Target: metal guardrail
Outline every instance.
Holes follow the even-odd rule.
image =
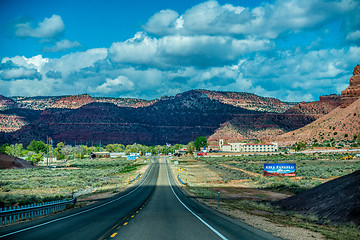
[[[30,219],[37,216],[41,216],[65,209],[67,205],[74,204],[76,203],[76,198],[69,200],[61,200],[43,203],[34,204],[21,206],[4,208],[4,209],[0,208],[0,225],[14,223],[21,220]]]
[[[188,186],[188,183],[186,183],[181,179],[179,175],[177,175],[178,180],[184,185]]]
[[[140,173],[138,173],[138,175],[133,179],[129,181],[130,182],[128,183],[133,182],[140,176]]]

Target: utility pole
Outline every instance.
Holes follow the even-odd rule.
[[[49,139],[47,135],[47,167],[49,167]]]
[[[100,143],[100,153],[102,151],[101,146],[101,140]]]

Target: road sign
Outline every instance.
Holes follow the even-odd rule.
[[[182,170],[184,169],[180,167],[178,170],[180,172],[184,171]]]
[[[288,163],[277,163],[273,164],[264,164],[264,176],[296,176],[296,164]]]
[[[178,161],[174,161],[174,164],[177,165],[178,165]]]

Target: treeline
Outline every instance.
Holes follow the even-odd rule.
[[[57,143],[56,146],[48,145],[41,141],[33,140],[26,148],[20,143],[10,145],[6,143],[0,147],[0,152],[17,157],[25,157],[25,159],[34,162],[38,162],[42,160],[46,157],[59,159],[57,160],[79,158],[81,159],[86,157],[93,152],[99,152],[104,151],[112,153],[119,152],[125,152],[126,154],[135,153],[140,153],[165,154],[172,153],[176,150],[186,148],[188,153],[192,154],[196,149],[198,150],[203,147],[208,145],[205,137],[198,137],[194,142],[192,141],[185,145],[181,144],[170,145],[168,144],[164,145],[148,146],[135,143],[131,145],[115,144],[102,145],[100,144],[94,146],[80,145],[66,145],[62,142]]]

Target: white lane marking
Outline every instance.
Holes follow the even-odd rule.
[[[173,193],[180,203],[193,215],[197,218],[205,225],[217,235],[222,239],[225,240],[229,240],[219,232],[206,222],[200,217],[197,215],[182,202],[177,195],[173,189],[172,185],[171,184],[168,171],[170,171],[168,167],[168,165],[166,160],[165,158],[165,163],[167,171],[166,170],[169,183],[170,186]]]
[[[94,207],[77,213],[63,217],[56,219],[40,224],[30,227],[13,232],[0,236],[0,238],[3,238],[12,235],[29,230],[39,227],[55,222],[69,218],[88,212],[107,205],[114,202],[119,200],[129,195],[135,191],[144,184],[144,183],[150,174],[154,165],[153,163],[147,175],[141,184],[140,184],[134,189],[130,192],[124,195],[110,201]]]

